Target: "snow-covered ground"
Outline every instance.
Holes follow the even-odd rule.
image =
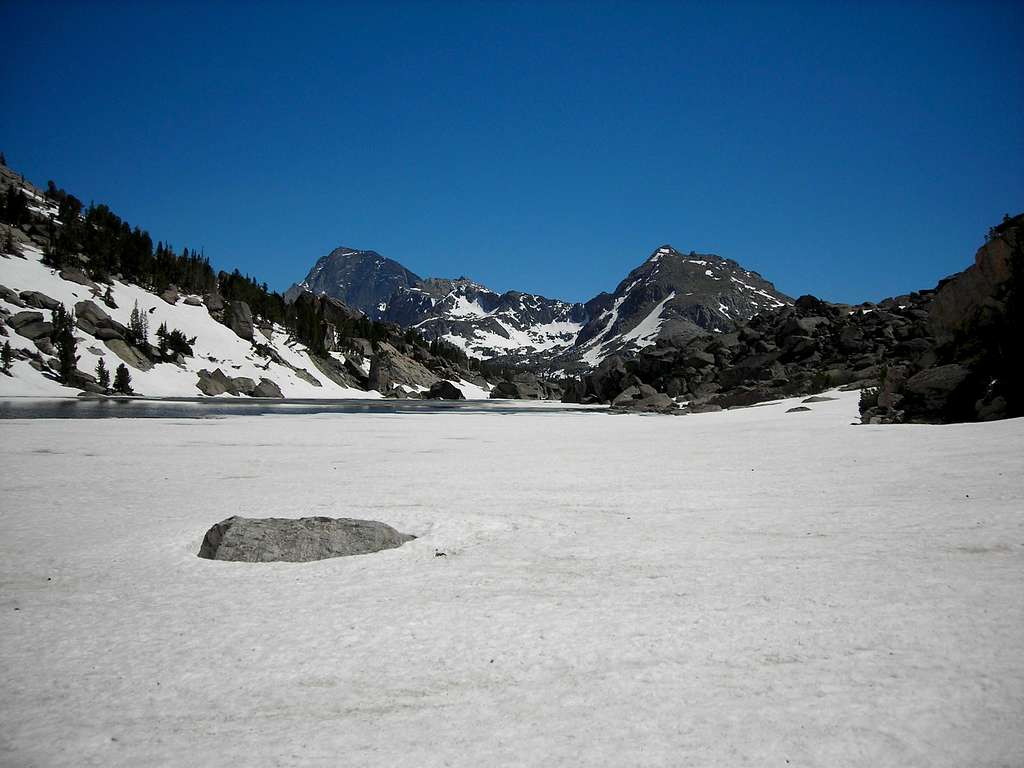
[[[784,413],[791,402],[689,417],[565,413],[279,416],[198,420],[0,421],[0,692],[0,764],[26,766],[476,766],[483,765],[732,766],[1021,766],[1024,758],[1024,420],[949,426],[854,426],[856,392],[803,413]],[[395,551],[305,564],[233,564],[195,557],[207,526],[232,514],[353,516],[382,520],[421,537]]]

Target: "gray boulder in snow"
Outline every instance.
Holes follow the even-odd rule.
[[[114,329],[112,328],[97,328],[94,334],[95,338],[102,341],[109,341],[114,340],[123,341],[124,339],[123,335]]]
[[[97,284],[86,275],[80,268],[69,267],[61,270],[59,274],[62,279],[98,290]]]
[[[224,311],[225,307],[224,301],[220,295],[215,293],[206,293],[203,298],[203,302],[211,314],[219,313]]]
[[[611,406],[610,413],[626,413],[630,412],[641,413],[660,413],[678,415],[683,413],[673,399],[666,394],[656,392],[652,395],[638,397],[627,400],[618,400]]]
[[[233,332],[241,338],[251,342],[254,338],[254,330],[252,313],[248,304],[242,301],[232,301],[227,303],[224,320],[224,324],[228,326]]]
[[[398,547],[416,537],[398,531],[382,522],[344,518],[311,517],[295,519],[277,518],[249,518],[234,516],[212,526],[206,534],[199,552],[198,557],[214,560],[249,562],[306,562],[336,557],[365,554]]]
[[[19,296],[26,305],[32,307],[49,310],[55,310],[62,305],[60,302],[38,291],[30,290],[20,292]]]
[[[261,378],[259,383],[250,394],[254,397],[269,398],[284,398],[283,394],[279,386],[272,380],[265,378]]]
[[[6,322],[11,327],[17,330],[25,325],[43,321],[43,317],[42,313],[28,310],[15,313],[8,318]]]
[[[129,366],[141,371],[148,371],[153,367],[153,363],[147,358],[135,347],[120,339],[104,339],[104,343],[108,349]]]
[[[212,372],[205,370],[198,371],[197,375],[198,379],[196,385],[202,394],[209,396],[215,396],[227,392],[230,384],[230,380],[223,373],[219,368]]]
[[[25,305],[19,296],[17,292],[3,285],[0,285],[0,299],[1,299],[18,307],[24,307]]]
[[[13,326],[18,334],[31,340],[35,340],[51,336],[53,329],[52,323],[39,320],[32,320],[34,321],[24,322]],[[18,313],[11,318],[14,319],[27,313]]]

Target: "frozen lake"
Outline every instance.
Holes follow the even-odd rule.
[[[1024,420],[949,426],[856,426],[856,392],[786,415],[793,403],[677,418],[535,410],[500,419],[489,413],[359,413],[196,419],[7,420],[0,423],[0,764],[24,766],[578,766],[1024,766]],[[305,564],[230,564],[195,557],[208,526],[235,513],[252,516],[350,516],[380,520],[420,537],[397,550]]]
[[[0,398],[0,419],[97,419],[120,418],[173,418],[177,419],[218,418],[234,416],[340,414],[359,413],[393,414],[398,413],[477,413],[506,414],[534,412],[600,412],[600,408],[559,403],[550,401],[538,402],[500,400],[475,400],[453,401],[438,400],[344,399],[339,400],[222,398],[105,398],[99,399],[57,398]]]

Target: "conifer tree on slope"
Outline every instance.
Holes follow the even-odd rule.
[[[60,305],[53,313],[53,327],[54,341],[58,354],[58,374],[60,382],[68,386],[72,383],[78,360],[76,353],[76,341],[74,337],[74,330],[75,322],[73,313],[68,312],[64,305]]]
[[[131,384],[131,378],[128,370],[124,363],[120,363],[116,370],[114,378],[113,387],[114,391],[119,394],[128,395],[134,394]]]
[[[103,358],[100,358],[95,369],[96,377],[99,384],[106,392],[109,392],[111,382],[110,373],[106,366]]]
[[[10,345],[9,341],[5,341],[2,350],[0,350],[0,369],[4,373],[10,375],[10,373],[13,357],[12,349]]]

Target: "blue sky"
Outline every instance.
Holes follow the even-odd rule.
[[[218,268],[238,267],[281,289],[302,277],[317,258],[339,244],[377,250],[424,276],[470,276],[498,290],[519,289],[577,301],[610,289],[661,243],[732,257],[789,292],[854,302],[933,286],[939,278],[967,266],[989,225],[1024,208],[1024,12],[1021,3],[556,3],[528,3],[29,3],[0,5],[6,47],[0,144],[11,166],[39,184],[51,179],[83,199],[107,203],[127,220],[176,245],[203,248]]]

